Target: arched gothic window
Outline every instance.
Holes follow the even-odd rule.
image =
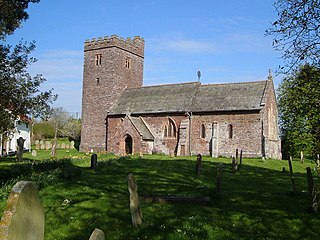
[[[177,134],[176,127],[174,122],[171,118],[170,120],[169,118],[168,123],[169,124],[165,125],[164,130],[164,137],[176,138]]]

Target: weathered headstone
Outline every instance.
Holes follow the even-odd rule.
[[[219,193],[217,194],[221,193],[221,185],[222,175],[223,169],[223,165],[222,163],[218,163],[217,169],[216,182],[216,193]]]
[[[236,157],[232,156],[232,170],[236,172],[238,169],[238,163],[235,158]]]
[[[195,169],[196,174],[198,174],[199,175],[201,171],[202,163],[202,156],[203,155],[199,154],[197,156],[196,167],[196,171]]]
[[[7,203],[6,208],[1,219],[0,226],[0,240],[44,240],[44,235],[45,217],[44,210],[42,206],[37,187],[33,182],[21,181],[15,184],[9,196]]]
[[[25,139],[24,139],[21,137],[20,136],[18,140],[17,138],[17,161],[22,161],[23,157],[23,151]]]
[[[320,203],[320,193],[318,193],[318,192],[314,184],[314,183],[310,167],[307,167],[306,170],[307,170],[307,174],[308,190],[310,202],[310,210],[314,212],[318,212],[319,207]]]
[[[74,149],[75,147],[75,143],[76,142],[72,141],[70,143],[70,149]]]
[[[40,143],[40,141],[39,140],[35,140],[35,145],[39,145]]]
[[[42,145],[44,144],[44,140],[40,140],[39,144]]]
[[[105,240],[105,235],[103,231],[97,228],[92,232],[92,233],[89,239],[90,240]]]
[[[304,163],[304,155],[302,150],[300,153],[300,158],[302,163]]]
[[[292,187],[292,192],[295,192],[296,189],[294,175],[293,176],[292,161],[292,157],[290,156],[289,160],[288,160],[290,172]]]
[[[59,143],[57,143],[57,147],[55,148],[60,149],[61,149],[61,144]]]
[[[33,157],[37,157],[37,151],[36,150],[32,150],[32,155]]]
[[[45,149],[45,145],[43,144],[41,144],[40,147],[41,150],[44,150]]]
[[[92,154],[91,157],[91,169],[96,170],[97,166],[97,154]]]
[[[65,146],[67,145],[65,143],[61,143],[61,148],[63,149],[67,148]]]
[[[36,150],[39,150],[40,148],[40,144],[36,144],[35,147]]]
[[[46,141],[45,144],[45,148],[46,150],[50,150],[52,147],[51,141]]]
[[[136,227],[137,226],[142,224],[142,213],[141,211],[139,197],[137,191],[138,188],[134,177],[132,173],[131,172],[128,176],[128,188],[130,195],[130,211],[131,213],[132,225]]]

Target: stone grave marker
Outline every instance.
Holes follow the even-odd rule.
[[[61,148],[64,149],[66,148],[66,144],[65,143],[61,143]]]
[[[97,228],[92,232],[92,233],[89,239],[90,240],[105,240],[105,235],[103,231]]]
[[[57,149],[60,149],[61,148],[61,144],[59,143],[57,143]]]
[[[18,140],[17,138],[17,161],[22,161],[23,155],[23,151],[25,139],[24,139],[21,137],[20,136]]]
[[[202,161],[202,156],[203,155],[199,154],[197,156],[196,167],[196,171],[195,169],[196,174],[198,174],[199,175],[201,171]]]
[[[44,144],[44,141],[42,140],[40,140],[39,144],[42,145]]]
[[[36,150],[32,150],[32,155],[33,157],[37,157],[37,151]]]
[[[45,149],[45,145],[43,144],[41,144],[40,147],[41,150],[44,150]]]
[[[38,190],[35,183],[26,181],[20,181],[14,185],[10,194],[8,198],[6,208],[1,219],[0,226],[0,240],[44,240],[44,236],[45,216],[43,207],[40,199]]]
[[[223,167],[223,163],[218,163],[217,169],[216,182],[216,193],[219,193],[217,194],[221,193],[221,183],[222,177]]]
[[[97,154],[92,154],[91,157],[91,169],[96,170],[98,161],[97,160]]]
[[[70,143],[70,149],[74,149],[75,147],[75,143],[76,142],[72,141]]]
[[[35,147],[36,150],[39,150],[40,148],[40,144],[36,144]]]
[[[141,211],[139,197],[137,191],[138,188],[134,177],[132,173],[131,172],[128,176],[128,188],[130,195],[130,208],[132,223],[133,226],[135,227],[142,224],[142,213]]]
[[[40,143],[40,141],[39,140],[35,140],[35,145],[39,145]]]
[[[46,141],[45,144],[45,149],[48,150],[52,148],[52,146],[51,141]]]

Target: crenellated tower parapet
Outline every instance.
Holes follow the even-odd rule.
[[[116,35],[111,35],[110,37],[106,36],[104,37],[94,38],[90,40],[86,40],[84,46],[84,51],[86,51],[102,49],[113,47],[117,47],[117,48],[125,50],[141,57],[144,57],[144,39],[138,36],[136,36],[132,39],[133,38],[127,38],[125,39]]]

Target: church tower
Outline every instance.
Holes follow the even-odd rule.
[[[82,107],[82,118],[81,141],[80,150],[84,152],[93,151],[98,152],[102,152],[106,150],[106,116],[114,104],[126,88],[142,87],[143,81],[144,45],[144,39],[137,37],[124,39],[114,35],[109,37],[87,40],[84,45],[84,59],[83,82]]]

